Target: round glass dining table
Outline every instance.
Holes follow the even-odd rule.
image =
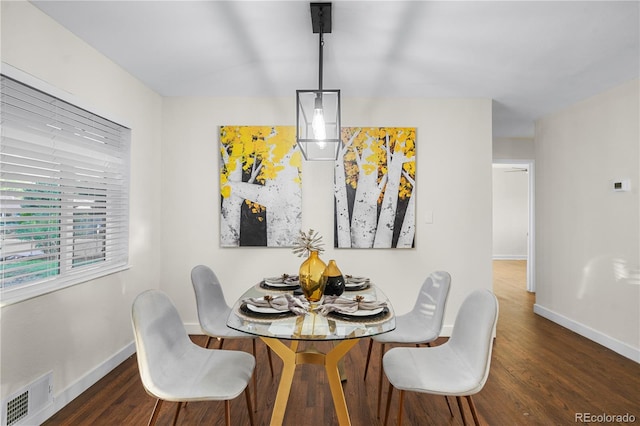
[[[293,290],[267,286],[263,281],[245,292],[234,305],[227,323],[230,328],[258,336],[283,360],[283,367],[271,419],[270,425],[282,425],[295,371],[297,365],[308,364],[324,365],[338,420],[340,425],[351,425],[340,376],[339,362],[360,339],[392,331],[395,327],[395,315],[387,297],[379,288],[370,283],[349,289],[340,296],[342,301],[346,299],[357,301],[364,300],[377,302],[381,306],[374,309],[359,309],[354,312],[347,312],[341,309],[324,314],[311,310],[296,314],[288,310],[279,310],[256,307],[250,301],[281,296],[285,293],[293,294]],[[334,341],[332,348],[325,353],[318,351],[312,344],[309,348],[298,350],[300,341]]]

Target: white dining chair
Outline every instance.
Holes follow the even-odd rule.
[[[226,425],[230,426],[230,400],[234,399],[244,391],[251,425],[253,425],[253,414],[248,386],[254,371],[255,359],[251,354],[240,351],[206,349],[192,342],[174,305],[167,295],[157,290],[147,290],[136,297],[133,303],[131,315],[136,347],[139,372],[144,389],[157,400],[148,424],[154,426],[163,401],[178,402],[173,422],[176,424],[182,403],[194,401],[225,401],[225,413]]]
[[[465,298],[457,314],[451,336],[444,344],[432,347],[408,348],[392,348],[383,357],[383,369],[390,383],[387,399],[384,424],[387,424],[393,388],[400,390],[397,424],[401,426],[404,395],[405,391],[457,397],[456,398],[463,422],[466,426],[466,420],[460,398],[465,397],[469,405],[475,425],[479,425],[477,413],[471,396],[483,389],[489,374],[494,334],[498,316],[498,301],[491,291],[486,289],[475,291]]]
[[[413,308],[408,313],[396,316],[396,326],[395,330],[375,336],[370,340],[367,355],[364,376],[365,381],[366,379],[374,340],[381,344],[379,363],[379,370],[377,404],[377,416],[380,416],[382,385],[382,361],[386,345],[397,344],[413,344],[417,346],[424,344],[428,345],[439,337],[442,327],[446,303],[449,292],[451,280],[450,274],[445,271],[435,271],[428,276],[423,283]]]
[[[252,339],[252,353],[256,357],[256,336],[251,334],[245,333],[232,329],[227,326],[227,322],[231,309],[225,299],[221,284],[218,278],[212,269],[204,265],[196,265],[191,272],[191,279],[195,294],[198,318],[203,333],[208,336],[205,346],[208,349],[213,338],[220,340],[218,348],[222,349],[225,339]],[[273,378],[273,367],[271,354],[271,350],[267,346],[267,353],[271,374]],[[255,408],[257,411],[257,380],[255,375],[253,381],[255,404]]]

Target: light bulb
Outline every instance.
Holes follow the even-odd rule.
[[[313,113],[312,126],[314,137],[314,139],[319,140],[318,144],[319,148],[324,148],[326,145],[325,138],[326,140],[326,135],[325,122],[322,108],[315,108]]]

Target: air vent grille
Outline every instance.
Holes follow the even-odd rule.
[[[11,400],[7,404],[7,426],[14,425],[18,421],[28,415],[28,407],[29,393],[30,392],[26,391]]]
[[[39,424],[44,417],[45,410],[49,409],[52,405],[53,401],[52,372],[49,372],[20,389],[3,400],[0,405],[1,409],[0,426],[15,426]]]

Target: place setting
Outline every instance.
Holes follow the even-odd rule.
[[[345,285],[345,291],[358,291],[366,289],[370,286],[371,283],[369,278],[364,276],[344,275]]]
[[[340,319],[352,321],[363,320],[369,321],[386,317],[389,312],[386,301],[381,301],[374,299],[369,296],[359,295],[352,298],[341,296],[325,296],[322,304],[315,308],[315,312],[325,316],[336,317]]]
[[[299,276],[297,275],[283,273],[279,276],[269,277],[265,277],[260,283],[260,287],[267,289],[286,291],[290,291],[298,289],[300,287]]]
[[[240,305],[239,310],[246,315],[268,319],[282,318],[295,315],[305,315],[309,310],[309,304],[303,296],[297,296],[287,293],[275,296],[267,295],[260,297],[255,297],[244,299]]]

